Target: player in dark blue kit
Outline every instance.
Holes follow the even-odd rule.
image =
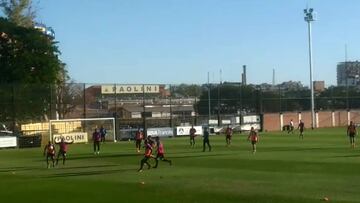
[[[209,140],[209,135],[208,128],[206,127],[204,128],[203,139],[203,152],[205,152],[206,146],[207,145],[209,149],[210,152],[211,150],[211,146]]]

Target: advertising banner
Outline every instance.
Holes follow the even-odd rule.
[[[0,148],[15,147],[17,147],[17,137],[7,136],[3,136],[1,137],[0,138]]]
[[[227,125],[231,124],[231,120],[222,120],[222,124]]]
[[[88,133],[81,132],[77,132],[77,133],[57,134],[53,135],[53,139],[55,143],[59,143],[60,142],[62,137],[65,138],[66,143],[67,142],[71,142],[74,141],[74,143],[87,143],[88,141]]]
[[[174,132],[173,128],[165,127],[163,128],[148,128],[147,131],[147,135],[153,137],[159,136],[160,137],[172,137],[174,136]]]
[[[260,124],[255,123],[253,124],[245,124],[241,125],[241,131],[250,131],[251,127],[254,127],[255,130],[261,130],[261,128]]]
[[[101,93],[104,94],[133,94],[152,93],[159,93],[160,91],[160,86],[158,85],[102,85],[101,88]]]
[[[249,116],[243,116],[243,122],[244,124],[255,123],[260,123],[260,116],[256,115],[253,115]]]
[[[177,133],[175,134],[178,136],[183,136],[190,135],[190,132],[191,126],[180,126],[176,128]],[[202,135],[203,134],[203,130],[202,126],[194,126],[195,130],[196,128],[196,133],[194,134],[198,135]]]
[[[218,125],[218,120],[217,120],[211,119],[213,120],[209,120],[209,125]]]

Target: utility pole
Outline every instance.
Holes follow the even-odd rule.
[[[311,118],[312,122],[311,123],[311,127],[313,130],[316,126],[315,125],[315,120],[314,101],[314,97],[313,78],[313,70],[312,51],[312,41],[311,26],[311,22],[315,20],[314,17],[313,12],[313,8],[308,8],[310,9],[304,9],[304,13],[305,15],[304,19],[308,24],[308,37],[309,53],[309,57],[310,75],[310,80],[311,98]]]

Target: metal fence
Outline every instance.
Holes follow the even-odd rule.
[[[305,88],[295,89],[286,88],[278,86],[264,87],[252,85],[243,85],[239,83],[207,84],[144,84],[137,85],[125,84],[96,84],[68,83],[63,85],[19,84],[0,84],[0,122],[5,124],[15,131],[19,130],[19,126],[24,123],[44,122],[53,119],[112,117],[116,118],[118,128],[129,126],[134,127],[170,127],[187,124],[203,125],[212,119],[217,120],[247,114],[257,114],[293,111],[294,112],[310,110],[310,90]],[[356,109],[360,107],[360,96],[359,89],[347,87],[331,87],[315,94],[315,110],[319,111],[323,110]]]

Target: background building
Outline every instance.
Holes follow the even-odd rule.
[[[320,93],[324,91],[325,91],[325,81],[315,81],[313,82],[314,90],[315,92]]]
[[[360,62],[358,61],[349,61],[345,62],[340,62],[337,66],[337,85],[340,86],[356,86],[360,85],[360,79],[359,81],[360,71]]]

